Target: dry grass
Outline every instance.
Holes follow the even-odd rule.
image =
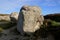
[[[9,14],[0,14],[0,16],[9,16]]]

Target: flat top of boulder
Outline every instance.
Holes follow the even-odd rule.
[[[18,15],[18,12],[13,12],[9,15],[13,16]]]

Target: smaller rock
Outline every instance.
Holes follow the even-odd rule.
[[[10,14],[10,17],[12,22],[16,23],[18,19],[18,13],[16,12],[14,12]]]
[[[10,18],[8,14],[0,14],[0,21],[10,21]]]

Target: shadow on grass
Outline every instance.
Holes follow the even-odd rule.
[[[0,24],[0,28],[7,29],[12,27],[16,25],[16,23],[9,22],[5,24]]]

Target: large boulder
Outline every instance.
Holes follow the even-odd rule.
[[[18,13],[17,12],[13,12],[10,14],[10,18],[12,22],[16,23],[18,19]]]
[[[25,32],[28,33],[32,33],[39,29],[40,27],[43,23],[44,19],[42,15],[41,14],[41,9],[39,7],[35,6],[23,6],[20,11],[18,18],[17,30],[22,34]]]

